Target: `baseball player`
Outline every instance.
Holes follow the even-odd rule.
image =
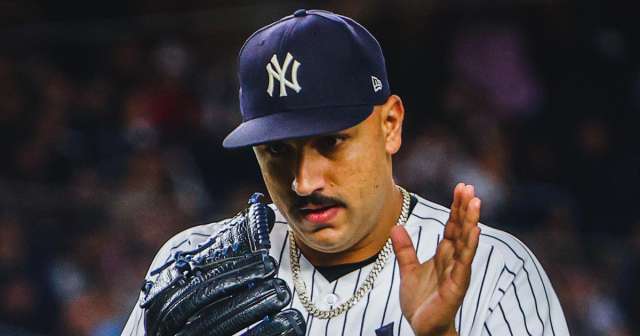
[[[512,235],[478,223],[481,204],[471,185],[457,184],[450,209],[431,202],[394,184],[391,157],[400,149],[404,109],[400,97],[391,94],[382,51],[377,41],[367,30],[350,18],[319,10],[300,10],[257,31],[246,41],[239,54],[240,105],[243,121],[222,143],[227,149],[252,146],[273,204],[263,205],[253,196],[249,209],[230,219],[189,229],[174,236],[161,248],[152,263],[139,299],[121,335],[225,335],[243,331],[250,335],[569,335],[562,309],[548,277],[529,249]]]

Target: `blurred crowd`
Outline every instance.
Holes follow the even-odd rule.
[[[97,39],[82,31],[63,41],[48,40],[46,31],[35,44],[19,40],[19,29],[0,53],[0,287],[0,335],[118,335],[138,296],[143,277],[156,251],[171,236],[187,227],[227,217],[242,209],[251,191],[265,191],[251,150],[228,151],[221,148],[222,139],[241,119],[237,108],[236,53],[250,32],[288,12],[264,19],[258,9],[249,9],[255,17],[236,30],[197,28],[199,20],[177,31],[160,26],[129,25],[126,34],[110,34]],[[407,111],[403,147],[393,162],[398,183],[427,198],[443,204],[450,202],[452,188],[458,180],[474,184],[483,202],[482,222],[515,234],[531,248],[546,269],[559,296],[573,335],[636,335],[640,330],[640,223],[635,193],[640,186],[637,127],[634,116],[640,111],[640,50],[635,33],[614,12],[585,20],[569,10],[537,6],[487,12],[435,8],[426,13],[351,5],[340,9],[362,22],[379,38],[386,55],[392,90],[403,98]]]

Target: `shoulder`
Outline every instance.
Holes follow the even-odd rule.
[[[481,230],[479,245],[474,262],[478,263],[482,261],[500,264],[507,268],[505,271],[516,273],[522,269],[525,265],[533,267],[537,265],[537,261],[529,248],[520,240],[508,232],[480,223],[479,226]],[[411,214],[410,221],[406,224],[409,226],[418,226],[423,228],[424,233],[442,237],[443,231],[449,216],[450,209],[442,205],[430,201],[418,195],[413,194],[417,199],[417,203]],[[497,272],[503,272],[502,266]]]
[[[562,316],[560,305],[552,285],[545,271],[531,250],[519,239],[505,231],[480,223],[479,226],[481,230],[479,243],[472,265],[471,283],[467,296],[477,305],[481,298],[490,308],[494,308],[509,292],[510,288],[516,290],[522,300],[526,300],[530,306],[535,307],[535,313],[545,317],[545,312],[554,312],[547,314],[548,319],[553,315]],[[441,240],[449,214],[449,209],[441,205],[429,201],[416,195],[418,202],[412,214],[411,225],[422,229],[413,232],[423,233],[421,239],[426,247],[421,259],[425,260],[435,253],[437,243]]]
[[[516,273],[522,270],[526,266],[537,268],[538,263],[534,255],[528,247],[520,240],[511,234],[507,232],[482,224],[480,224],[481,231],[478,252],[483,251],[483,254],[490,255],[500,261],[504,265],[505,271],[512,273]]]

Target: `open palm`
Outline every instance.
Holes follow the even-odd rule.
[[[404,227],[398,226],[392,230],[391,236],[399,267],[401,280],[400,289],[400,301],[402,312],[411,325],[416,335],[456,335],[454,323],[456,313],[462,302],[469,285],[471,273],[471,266],[478,244],[480,230],[478,226],[480,211],[480,200],[474,194],[473,186],[460,183],[455,187],[450,216],[446,225],[443,238],[438,245],[435,255],[424,263],[420,263],[410,238]]]

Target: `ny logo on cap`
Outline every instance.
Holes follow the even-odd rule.
[[[281,67],[275,54],[273,55],[269,63],[267,64],[266,69],[269,76],[269,79],[267,91],[270,96],[273,97],[274,78],[280,82],[280,90],[279,97],[287,96],[286,86],[292,89],[297,93],[302,89],[297,80],[297,72],[300,65],[299,61],[294,60],[292,54],[287,53],[283,64]],[[286,73],[290,65],[293,59],[293,66],[291,72],[291,81],[286,79]]]

